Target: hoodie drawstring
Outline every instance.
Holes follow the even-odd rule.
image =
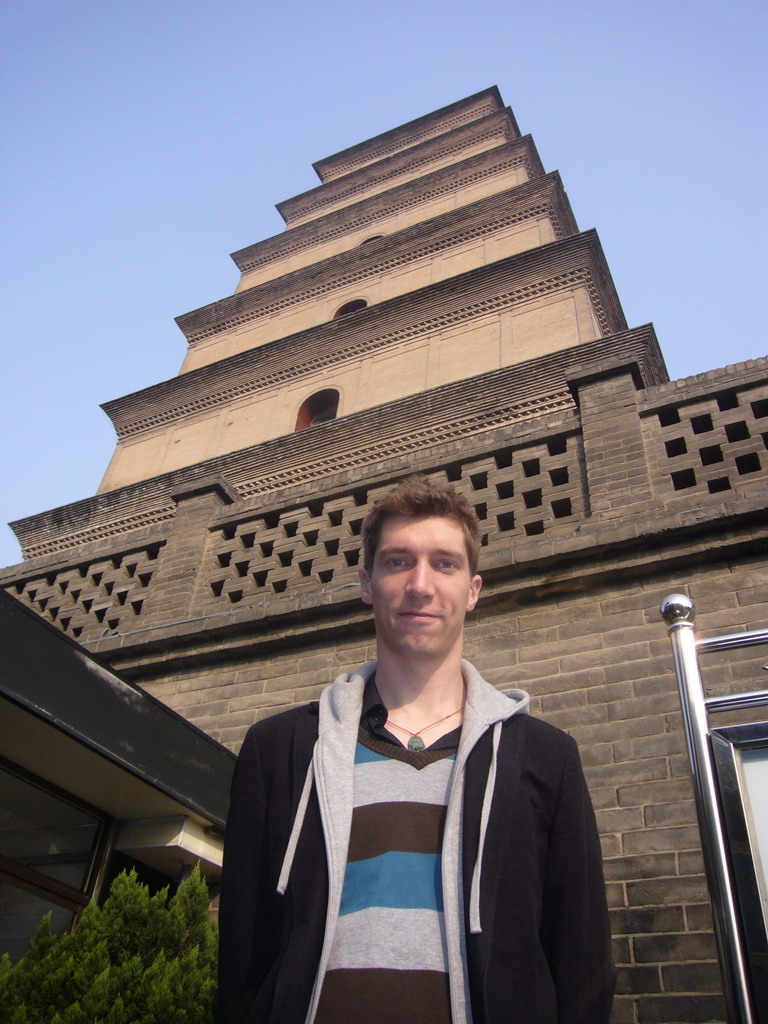
[[[497,721],[493,728],[492,756],[485,788],[481,813],[480,832],[478,850],[473,872],[470,893],[469,920],[471,934],[478,934],[482,932],[480,916],[480,889],[483,854],[491,806],[495,785],[497,766],[497,755],[501,734],[502,721]]]
[[[310,759],[303,787],[282,865],[277,886],[277,893],[283,896],[286,890],[292,866],[299,837],[304,820],[314,778],[313,759]]]

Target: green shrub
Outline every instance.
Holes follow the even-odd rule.
[[[6,954],[0,961],[0,1022],[11,1024],[212,1024],[216,981],[216,927],[208,918],[209,894],[197,866],[169,901],[167,888],[151,897],[147,887],[138,882],[135,871],[117,876],[102,907],[92,902],[84,911],[72,932],[59,938],[51,933],[49,914],[44,917],[24,956],[14,966]]]

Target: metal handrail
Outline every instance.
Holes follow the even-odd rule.
[[[713,713],[737,710],[768,705],[768,690],[759,690],[740,694],[716,696],[704,698],[705,705],[708,712]]]
[[[711,651],[724,650],[753,646],[768,643],[768,629],[758,629],[760,630],[747,631],[697,640],[696,645],[697,649],[707,653]],[[672,595],[667,601],[673,600],[683,595]]]

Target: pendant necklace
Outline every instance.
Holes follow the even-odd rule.
[[[425,749],[425,744],[420,734],[433,727],[462,712],[463,708],[463,703],[462,706],[451,713],[437,720],[417,731],[413,732],[397,724],[389,717],[388,724],[405,733],[409,736],[407,744],[407,748],[412,751],[421,751]]]

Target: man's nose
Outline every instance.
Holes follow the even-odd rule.
[[[418,594],[428,594],[432,592],[434,587],[432,568],[427,562],[417,561],[409,574],[408,581],[408,588],[411,593]]]

